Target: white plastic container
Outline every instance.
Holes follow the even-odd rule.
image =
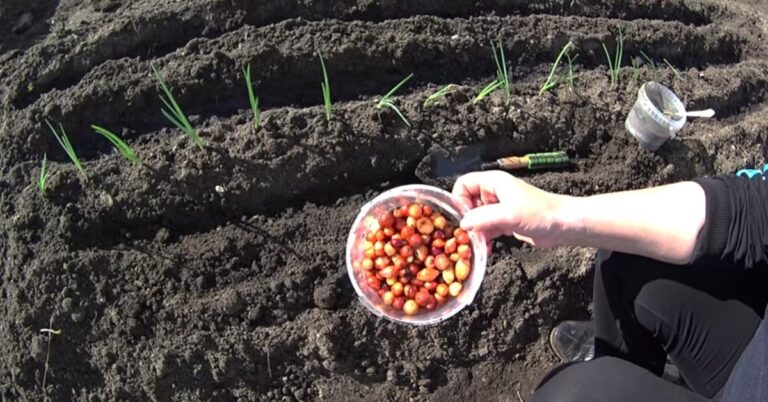
[[[485,273],[487,258],[486,240],[481,233],[469,232],[473,254],[470,275],[463,283],[462,292],[456,297],[452,297],[443,305],[432,311],[421,310],[418,314],[411,316],[384,304],[379,295],[367,285],[363,272],[359,265],[364,258],[365,235],[375,223],[378,216],[387,210],[414,202],[429,205],[457,225],[466,211],[451,194],[439,188],[425,185],[407,185],[388,190],[363,206],[352,226],[348,238],[346,250],[346,264],[349,277],[361,303],[374,314],[395,322],[418,325],[434,324],[450,318],[472,302],[479,289]]]
[[[656,82],[652,81],[646,83],[639,89],[637,99],[625,121],[625,127],[637,140],[642,146],[650,151],[655,151],[666,141],[670,138],[674,138],[675,134],[686,124],[685,107],[678,97],[668,88]]]

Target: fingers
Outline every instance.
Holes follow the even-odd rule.
[[[458,178],[453,187],[452,192],[465,209],[471,209],[475,207],[474,198],[479,195],[480,181],[476,179],[476,173],[469,173]]]
[[[495,203],[497,204],[485,205],[473,209],[466,213],[460,224],[463,229],[468,230],[481,231],[479,232],[498,234],[505,232],[511,231],[512,228],[505,228],[504,226],[508,225],[510,212],[507,210],[507,206],[503,204]]]
[[[496,238],[501,237],[504,235],[502,232],[495,230],[490,230],[492,231],[488,231],[478,232],[481,233],[485,238],[487,243],[490,245],[491,241]]]
[[[499,171],[489,171],[485,172],[474,172],[466,174],[458,178],[454,185],[452,192],[465,208],[470,209],[483,205],[497,203],[498,201],[495,191],[496,185],[503,185],[502,182],[511,177],[506,173]]]
[[[492,189],[482,188],[480,194],[480,199],[482,203],[482,205],[494,204],[499,202],[498,198],[495,193],[494,189]]]
[[[520,235],[516,233],[513,233],[513,236],[518,240],[533,246],[537,246],[536,245],[532,238],[526,236]]]

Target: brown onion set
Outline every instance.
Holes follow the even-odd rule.
[[[457,297],[462,291],[463,282],[469,277],[471,271],[472,249],[468,233],[427,204],[411,203],[384,212],[372,220],[365,238],[363,260],[354,265],[361,270],[366,284],[379,295],[383,303],[410,316],[423,311],[431,311],[444,304],[452,297]]]

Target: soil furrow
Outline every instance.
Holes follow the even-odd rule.
[[[66,300],[54,323],[69,336],[57,344],[58,352],[51,360],[51,370],[59,384],[73,382],[85,374],[62,372],[70,364],[84,365],[90,355],[99,355],[88,372],[91,383],[102,384],[106,376],[123,378],[121,388],[135,396],[166,395],[163,384],[176,383],[176,389],[196,387],[247,388],[264,393],[287,384],[319,397],[316,385],[304,379],[307,373],[351,377],[364,382],[393,382],[400,387],[415,382],[426,391],[446,387],[455,371],[478,363],[519,358],[540,330],[553,325],[569,294],[587,282],[577,269],[583,259],[579,250],[527,250],[515,261],[500,261],[490,268],[486,284],[473,305],[454,319],[420,331],[404,331],[397,324],[358,319],[369,314],[354,302],[353,292],[345,276],[341,249],[323,248],[318,238],[342,238],[362,199],[352,195],[331,206],[306,205],[288,214],[248,219],[251,230],[230,224],[210,232],[163,240],[164,245],[139,241],[117,250],[85,250],[44,259],[32,267],[25,289],[33,283],[56,284],[51,278],[65,278],[76,283],[63,294]],[[555,261],[537,275],[569,281],[568,289],[541,294],[536,300],[531,299],[534,285],[543,286],[546,281],[531,282],[513,267],[525,261],[537,261],[545,257]],[[51,296],[15,299],[10,311],[24,307],[24,325],[50,318]],[[128,358],[127,351],[133,351],[130,358],[149,363],[151,369],[135,374],[111,366],[110,361]],[[14,352],[10,357],[31,371],[37,357]],[[18,335],[15,329],[0,333],[6,347],[18,344]],[[505,335],[490,338],[476,337],[477,327]],[[110,357],[100,355],[107,344],[119,344]],[[15,383],[28,385],[35,378],[20,373]],[[142,265],[144,269],[110,269],[115,264]],[[413,346],[434,357],[425,363],[421,354],[412,354]],[[327,323],[322,329],[303,325],[306,320]],[[285,244],[275,244],[261,232],[286,240]],[[223,266],[218,255],[227,253],[231,257]],[[207,398],[222,399],[224,394],[207,394]],[[278,254],[267,248],[288,247]],[[305,250],[299,254],[285,251],[289,249]],[[318,225],[306,226],[306,221],[315,221]],[[185,368],[203,365],[197,371]],[[144,381],[155,385],[142,388]],[[245,377],[258,379],[243,383]],[[164,300],[157,304],[154,295]],[[266,354],[272,355],[267,365]]]
[[[320,72],[314,51],[318,47],[325,55],[330,71],[334,99],[340,101],[382,93],[408,73],[417,74],[412,84],[443,83],[483,79],[494,72],[488,43],[498,37],[504,37],[513,77],[528,73],[537,65],[549,62],[570,37],[575,41],[586,67],[593,68],[603,61],[601,42],[611,43],[619,26],[623,27],[625,38],[625,54],[632,55],[645,48],[655,59],[665,58],[680,68],[739,61],[742,39],[714,27],[692,28],[676,23],[619,22],[604,20],[604,30],[593,30],[594,21],[583,18],[538,17],[515,17],[468,20],[445,21],[427,17],[379,24],[355,23],[313,23],[296,21],[265,29],[245,28],[217,39],[197,41],[158,62],[187,114],[208,116],[225,116],[248,108],[241,67],[250,62],[254,68],[254,84],[265,108],[292,104],[313,105],[320,103],[319,88]],[[136,59],[123,59],[104,64],[93,70],[77,85],[66,90],[47,93],[27,109],[12,114],[11,127],[0,141],[8,141],[8,133],[31,132],[22,144],[7,145],[5,149],[13,149],[6,164],[34,158],[44,149],[56,161],[65,157],[42,123],[43,116],[63,122],[81,158],[91,159],[108,150],[110,146],[91,132],[87,125],[94,123],[117,129],[124,126],[129,139],[139,132],[153,131],[168,124],[159,112],[161,106],[147,61]],[[318,70],[315,78],[306,71]],[[571,35],[567,32],[590,32]]]
[[[147,58],[161,56],[195,39],[216,36],[245,24],[259,27],[295,18],[314,20],[331,19],[369,21],[379,21],[425,15],[447,18],[488,15],[543,14],[632,19],[651,19],[677,21],[688,24],[703,25],[711,22],[711,16],[722,18],[725,11],[714,5],[698,4],[694,7],[683,1],[674,2],[655,0],[629,4],[613,1],[562,3],[558,1],[533,2],[517,1],[503,3],[484,1],[466,4],[447,1],[395,1],[375,5],[359,0],[350,0],[332,5],[322,3],[274,0],[263,2],[244,2],[236,8],[229,2],[213,0],[205,2],[153,7],[150,13],[137,6],[115,7],[102,7],[98,3],[91,6],[97,11],[103,11],[98,25],[72,17],[68,22],[65,17],[63,25],[54,24],[54,38],[30,49],[21,59],[13,61],[11,67],[19,73],[8,78],[15,85],[10,90],[15,107],[21,108],[30,104],[41,94],[54,89],[63,89],[74,84],[92,68],[111,59],[140,57]],[[174,27],[173,32],[166,29],[170,25]],[[0,78],[7,76],[0,71]]]
[[[279,210],[308,201],[333,202],[341,188],[361,188],[394,179],[410,177],[429,151],[483,142],[487,147],[485,159],[545,150],[566,150],[579,161],[574,171],[542,185],[553,190],[573,192],[571,179],[579,182],[601,163],[616,165],[610,189],[630,189],[634,180],[640,179],[624,161],[595,159],[609,142],[627,143],[629,139],[613,137],[623,132],[623,119],[634,101],[634,89],[616,93],[605,86],[579,94],[564,90],[542,97],[532,97],[534,86],[506,103],[499,92],[486,102],[474,106],[470,100],[477,88],[464,87],[430,109],[422,109],[423,94],[405,96],[398,100],[413,129],[409,129],[391,112],[375,110],[369,102],[356,102],[338,106],[333,121],[328,125],[319,109],[278,109],[266,114],[263,127],[254,134],[245,113],[207,127],[202,136],[209,146],[202,152],[183,136],[138,148],[148,168],[136,168],[115,155],[106,160],[88,165],[92,179],[76,186],[64,183],[78,182],[74,170],[64,165],[56,167],[57,175],[51,179],[48,202],[31,193],[21,197],[41,209],[49,202],[64,208],[64,213],[51,210],[70,246],[79,249],[135,238],[150,238],[162,227],[178,232],[206,230],[229,220],[236,220],[245,215]],[[721,69],[708,69],[701,73],[704,78],[711,77],[711,86],[675,81],[675,87],[688,104],[715,108],[723,119],[754,102],[762,102],[768,88],[768,78],[751,62],[728,74],[720,74]],[[654,169],[660,180],[706,173],[706,168],[683,159],[667,161],[676,164],[678,171],[667,178],[660,165]],[[428,182],[435,173],[419,166],[419,176]],[[595,82],[601,74],[585,71],[579,78]],[[30,172],[19,172],[31,183]],[[118,230],[123,236],[106,236]],[[745,91],[760,98],[745,97]]]

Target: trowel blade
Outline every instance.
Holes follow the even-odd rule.
[[[432,158],[434,165],[434,174],[438,177],[457,177],[465,173],[473,171],[480,170],[483,161],[482,156],[485,150],[485,144],[476,144],[458,148],[453,152],[443,150],[432,153]]]

